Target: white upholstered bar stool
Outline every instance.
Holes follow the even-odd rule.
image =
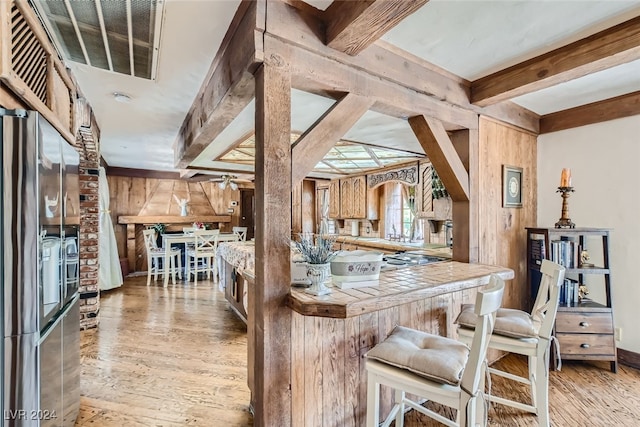
[[[489,367],[489,373],[530,385],[531,405],[488,394],[487,398],[490,402],[494,402],[537,414],[539,426],[546,427],[550,426],[548,403],[549,361],[553,326],[555,321],[559,300],[560,287],[564,280],[565,268],[548,260],[543,260],[541,267],[542,278],[531,314],[520,310],[510,309],[499,309],[496,316],[496,324],[489,344],[489,348],[528,356],[528,378]],[[467,343],[471,340],[476,319],[472,305],[465,305],[456,322],[459,326],[458,332],[460,340]]]
[[[160,266],[160,261],[164,262],[165,256],[165,248],[158,248],[156,241],[156,231],[152,229],[143,230],[143,236],[147,255],[148,269],[147,286],[151,285],[150,284],[152,273],[154,277],[155,282],[160,274],[161,278],[164,274],[172,274],[172,282],[175,286],[176,281],[175,276],[177,270],[182,278],[181,268],[182,270],[181,254],[181,250],[177,248],[170,248],[169,266]]]
[[[367,427],[375,427],[379,426],[380,408],[380,384],[395,388],[395,404],[382,426],[389,426],[394,419],[397,427],[403,427],[405,407],[414,409],[448,426],[475,426],[477,422],[485,423],[476,419],[476,406],[478,396],[482,394],[479,388],[487,346],[494,324],[496,310],[500,307],[504,288],[504,281],[493,274],[488,287],[478,292],[476,300],[476,311],[479,321],[470,347],[458,341],[400,326],[396,327],[388,338],[369,351],[366,356],[367,384]],[[407,398],[405,393],[410,393],[429,400],[457,409],[457,417],[455,422]]]

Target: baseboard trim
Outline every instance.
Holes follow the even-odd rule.
[[[617,350],[618,360],[620,364],[638,369],[640,369],[640,354],[630,351],[618,348]]]

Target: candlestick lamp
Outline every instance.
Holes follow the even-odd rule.
[[[575,192],[571,184],[571,170],[568,168],[563,168],[562,170],[560,184],[556,192],[560,192],[563,200],[562,205],[561,217],[558,222],[555,223],[555,228],[575,228],[575,223],[573,223],[569,217],[568,197],[569,199],[570,193]]]

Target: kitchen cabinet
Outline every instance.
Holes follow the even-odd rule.
[[[225,297],[233,310],[246,324],[247,318],[247,314],[246,310],[247,306],[247,288],[245,282],[245,278],[240,274],[236,268],[226,261],[221,261],[225,270],[224,278],[228,278],[225,281]]]
[[[360,175],[337,180],[332,180],[329,189],[329,214],[330,218],[339,219],[362,219],[377,220],[379,216],[378,211],[379,202],[378,199],[378,189],[369,190],[367,187],[366,176]]]
[[[340,217],[340,180],[331,180],[329,186],[329,218],[335,219]]]

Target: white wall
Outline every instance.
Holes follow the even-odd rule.
[[[612,271],[612,296],[615,326],[622,329],[622,340],[617,343],[619,348],[640,353],[640,330],[637,326],[640,306],[640,115],[539,136],[538,141],[538,225],[552,227],[561,215],[561,197],[555,190],[559,184],[562,167],[572,168],[572,184],[575,189],[569,200],[570,217],[577,227],[600,227],[613,229],[610,240],[610,264]],[[592,279],[589,285],[594,299],[602,301],[602,292],[598,292],[600,282]],[[599,255],[595,244],[586,243],[592,258],[597,263]]]

